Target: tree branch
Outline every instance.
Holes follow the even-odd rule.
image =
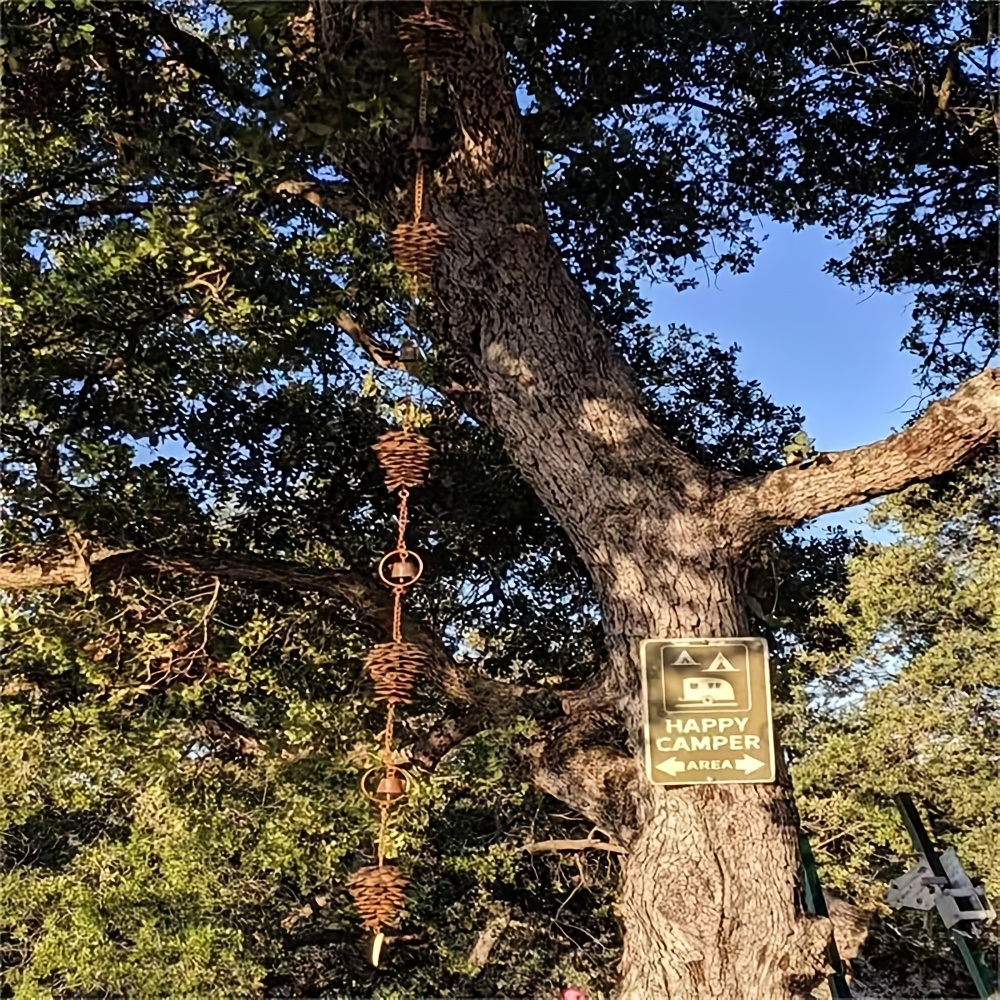
[[[135,13],[145,17],[151,30],[160,36],[169,52],[202,78],[218,93],[247,106],[253,107],[256,102],[256,96],[223,67],[218,55],[210,45],[185,30],[166,13],[147,3],[134,5],[128,13]]]
[[[632,756],[607,744],[608,722],[596,714],[574,716],[551,726],[545,734],[519,752],[535,786],[576,810],[601,829],[610,831],[626,848],[640,825],[640,816],[651,789],[637,760]]]
[[[976,450],[1000,439],[1000,369],[989,369],[963,383],[953,395],[936,402],[904,430],[875,443],[847,451],[822,454],[817,460],[779,470],[731,485],[721,501],[724,523],[743,527],[755,535],[856,505],[947,472]]]
[[[51,190],[62,190],[69,181],[79,179],[84,180],[90,177],[97,171],[106,166],[113,165],[116,161],[112,158],[101,160],[91,161],[63,171],[60,177],[51,179],[47,182],[13,191],[8,197],[0,200],[0,214],[9,212],[11,209]]]
[[[627,853],[627,849],[620,845],[588,838],[589,839],[569,839],[540,841],[526,845],[525,849],[528,853],[532,854],[591,849],[596,849],[616,853]]]
[[[29,590],[46,588],[69,587],[85,591],[91,588],[91,564],[81,553],[60,553],[45,560],[33,562],[0,561],[0,590]],[[114,550],[102,550],[101,560],[113,558]]]
[[[658,91],[619,95],[606,95],[592,94],[574,103],[568,110],[570,116],[585,115],[597,118],[618,108],[633,106],[684,105],[692,107],[749,125],[753,124],[763,116],[751,113],[742,113],[689,95],[673,93],[666,95]]]
[[[635,770],[631,759],[606,747],[587,749],[598,726],[599,712],[608,708],[602,687],[562,693],[497,680],[455,660],[438,637],[404,615],[403,632],[406,640],[418,643],[432,654],[429,678],[457,708],[417,739],[409,752],[412,760],[431,771],[450,750],[478,731],[507,725],[520,716],[534,716],[545,724],[563,719],[547,731],[551,737],[527,753],[531,771],[541,776],[540,787],[555,795],[568,775],[582,774],[588,795],[573,794],[567,803],[587,802],[586,816],[601,817],[600,826],[608,826],[608,810],[617,809],[615,788],[623,782],[618,772]],[[138,550],[102,548],[84,542],[72,553],[53,553],[35,560],[0,560],[0,589],[13,590],[71,587],[87,592],[100,583],[126,576],[165,574],[205,575],[225,581],[323,594],[345,602],[380,636],[391,635],[393,607],[390,591],[368,573],[347,568],[325,568],[230,554],[158,556]],[[568,760],[568,769],[563,773],[552,752]],[[604,782],[603,791],[594,782]]]
[[[447,753],[482,728],[480,713],[474,710],[457,715],[447,715],[417,740],[409,750],[409,758],[426,770],[433,770]]]
[[[347,182],[335,181],[320,181],[310,177],[306,179],[287,179],[273,183],[270,190],[274,194],[302,198],[317,208],[329,211],[344,219],[355,219],[366,209],[358,197],[356,189]]]
[[[138,550],[103,548],[83,543],[76,553],[55,553],[35,560],[0,560],[0,589],[13,590],[64,587],[86,590],[109,580],[128,575],[173,574],[206,575],[226,581],[323,594],[349,604],[368,627],[381,636],[392,634],[393,603],[390,592],[369,573],[348,568],[323,568],[282,561],[245,557],[231,554],[158,556]],[[529,689],[493,679],[455,661],[437,636],[421,627],[416,621],[404,615],[403,630],[405,638],[424,647],[432,656],[429,679],[438,686],[449,700],[465,705],[480,705],[486,702],[516,699]]]
[[[453,378],[448,384],[424,382],[419,373],[420,361],[409,361],[402,358],[391,348],[379,342],[365,331],[350,314],[342,310],[335,319],[337,326],[360,348],[365,351],[376,365],[385,369],[401,371],[439,392],[462,412],[485,426],[490,423],[489,402],[478,385],[466,385]]]

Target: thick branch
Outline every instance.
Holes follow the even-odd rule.
[[[952,396],[934,403],[907,428],[880,441],[848,451],[824,453],[817,460],[798,466],[791,466],[732,486],[722,501],[726,523],[743,526],[756,533],[782,526],[789,526],[881,496],[947,472],[974,451],[1000,438],[1000,369],[989,369],[962,384]]]
[[[0,589],[15,590],[62,587],[87,589],[108,580],[128,575],[175,574],[206,575],[230,582],[248,583],[288,590],[318,593],[346,602],[372,630],[383,636],[392,633],[392,596],[371,574],[347,568],[318,568],[290,562],[245,557],[229,554],[159,556],[132,549],[82,548],[77,554],[60,553],[34,561],[0,561]],[[421,627],[416,621],[404,617],[403,630],[406,638],[425,647],[432,655],[431,679],[452,702],[476,705],[486,700],[518,698],[526,689],[487,677],[454,661],[438,637]]]
[[[75,553],[61,553],[43,561],[18,563],[4,561],[0,563],[0,590],[26,590],[61,587],[71,587],[85,591],[90,590],[91,578],[91,565],[85,558]],[[119,553],[111,550],[101,553],[101,560],[108,559]]]
[[[194,71],[219,93],[247,106],[253,106],[256,100],[255,95],[223,67],[218,55],[212,46],[188,32],[175,22],[172,17],[150,4],[134,5],[135,12],[146,18],[151,30],[161,37],[169,53]]]
[[[393,607],[390,593],[368,573],[351,569],[311,567],[295,563],[225,554],[159,556],[132,549],[104,549],[82,544],[75,553],[56,553],[35,561],[0,561],[0,589],[11,590],[70,587],[87,591],[101,583],[127,575],[174,574],[208,575],[221,580],[323,594],[347,603],[378,635],[391,635]],[[562,716],[564,720],[556,730],[562,753],[569,753],[592,781],[603,780],[604,764],[602,754],[611,755],[612,770],[631,763],[606,747],[589,751],[589,764],[580,756],[589,730],[564,717],[566,711],[583,718],[608,706],[601,688],[561,694],[496,680],[454,660],[438,637],[404,615],[404,637],[425,647],[432,655],[430,679],[457,707],[417,740],[409,753],[413,761],[430,770],[452,749],[479,730],[507,725],[519,716],[534,716],[546,723]],[[593,803],[604,794],[591,787],[590,813],[603,815],[613,805],[614,797],[598,806]],[[545,751],[531,768],[544,775],[554,764]],[[549,776],[542,787],[553,794],[561,778]]]
[[[409,750],[410,759],[427,770],[433,770],[447,753],[482,728],[480,714],[473,709],[457,716],[450,715],[443,718],[417,740]]]
[[[568,708],[574,715],[546,728],[544,737],[527,747],[521,756],[538,787],[582,812],[601,828],[612,829],[625,842],[634,829],[642,773],[633,758],[600,743],[608,731],[598,712],[606,708],[601,690],[591,691],[592,702],[569,693],[561,701],[557,694],[495,680],[454,661],[438,637],[421,628],[417,622],[403,619],[405,637],[426,647],[433,654],[431,679],[451,701],[465,707],[440,722],[416,742],[410,757],[430,770],[459,742],[488,726],[503,725],[519,715],[537,715],[550,722]],[[136,550],[82,548],[74,555],[59,553],[39,562],[0,562],[0,588],[11,590],[62,587],[89,588],[125,575],[172,574],[209,575],[222,580],[324,594],[349,603],[362,619],[381,634],[391,633],[392,605],[389,592],[369,574],[351,569],[324,568],[227,554],[158,556]]]
[[[551,727],[545,734],[522,750],[521,757],[537,787],[575,809],[598,827],[612,832],[617,840],[627,846],[639,827],[643,804],[648,798],[650,787],[635,758],[606,744],[607,728],[600,718],[582,715]]]

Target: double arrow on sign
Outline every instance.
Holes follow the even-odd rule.
[[[687,769],[686,763],[673,756],[655,765],[656,769],[664,772],[673,777]],[[765,762],[746,754],[742,758],[734,762],[734,766],[739,770],[747,774],[765,766]]]

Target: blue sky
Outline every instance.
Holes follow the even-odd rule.
[[[791,227],[771,224],[756,265],[745,275],[724,273],[711,280],[703,279],[697,288],[682,292],[661,286],[647,291],[653,302],[651,321],[665,326],[671,321],[716,334],[723,345],[738,343],[742,349],[740,366],[743,376],[757,380],[776,402],[799,405],[806,417],[805,428],[820,450],[842,450],[875,440],[902,426],[917,404],[912,371],[917,359],[899,348],[910,325],[910,297],[866,293],[844,286],[821,269],[829,258],[846,252],[846,247],[825,239],[821,230],[811,229],[796,233]],[[855,524],[863,518],[862,508],[823,519],[817,524]]]
[[[917,403],[912,371],[917,359],[899,348],[910,325],[910,297],[867,293],[844,286],[821,269],[831,256],[847,253],[847,247],[827,240],[819,228],[796,232],[791,227],[769,222],[758,260],[746,275],[721,274],[710,280],[699,272],[699,286],[679,293],[671,286],[656,286],[644,290],[652,302],[651,322],[665,326],[671,323],[684,324],[698,331],[715,333],[723,345],[735,343],[741,346],[740,369],[745,378],[758,380],[766,393],[779,403],[799,405],[806,417],[805,428],[821,450],[841,450],[879,439],[902,425]],[[818,519],[813,525],[819,529],[829,525],[863,526],[864,507]],[[186,457],[183,447],[165,442],[155,453]],[[153,457],[140,446],[143,461]]]

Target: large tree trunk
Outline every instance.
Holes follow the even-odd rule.
[[[652,785],[643,774],[639,642],[647,637],[740,636],[749,631],[741,584],[752,545],[770,530],[895,488],[949,467],[979,440],[993,440],[1000,422],[993,375],[951,410],[939,409],[930,424],[931,448],[917,430],[804,470],[783,470],[748,481],[704,468],[654,427],[631,377],[548,236],[540,185],[540,158],[524,139],[517,104],[506,77],[504,54],[487,28],[470,29],[461,5],[436,4],[439,14],[450,11],[462,41],[450,41],[441,96],[455,116],[452,144],[429,180],[426,213],[449,237],[432,279],[436,334],[472,366],[510,458],[569,536],[592,576],[601,603],[609,656],[604,675],[586,690],[564,698],[567,722],[551,729],[530,754],[536,782],[617,835],[628,850],[617,909],[624,931],[621,996],[631,998],[785,998],[806,996],[822,977],[830,922],[805,915],[798,886],[797,820],[788,783],[664,788]],[[317,2],[314,11],[331,80],[347,101],[352,79],[371,77],[359,71],[375,38],[383,55],[392,49],[397,13],[411,17],[422,5]],[[343,148],[342,169],[364,191],[366,203],[381,205],[387,229],[408,211],[406,188],[387,179],[387,165],[403,162],[390,148],[364,149],[354,140]],[[595,719],[617,721],[630,752],[606,745],[606,730]]]
[[[795,827],[787,790],[765,785],[721,785],[658,790],[648,816],[631,844],[624,868],[617,910],[624,929],[624,950],[621,965],[620,997],[634,998],[779,998],[808,996],[822,974],[827,921],[803,923],[793,888],[796,868]]]
[[[653,788],[624,862],[617,912],[624,930],[620,991],[622,997],[702,998],[779,998],[808,995],[823,971],[823,953],[829,932],[828,922],[803,915],[798,887],[797,819],[787,782],[775,785],[755,784],[710,785]],[[748,634],[736,572],[723,568],[690,574],[676,595],[660,595],[673,610],[677,620],[654,630],[655,621],[634,621],[630,632],[677,636],[735,636]],[[625,642],[621,654],[629,659],[627,667],[638,675],[637,642]],[[652,595],[645,591],[631,595],[633,608],[648,603]],[[664,545],[672,547],[667,527]]]
[[[664,440],[646,420],[631,382],[535,218],[525,212],[525,200],[490,192],[456,215],[452,204],[442,203],[438,214],[454,235],[436,286],[451,338],[473,350],[509,455],[568,533],[594,579],[601,602],[609,659],[604,688],[626,725],[639,769],[643,747],[639,641],[646,637],[745,636],[749,628],[741,586],[747,538],[732,530],[718,511],[727,477],[714,477]],[[640,775],[637,794],[589,810],[595,821],[609,817],[628,848],[617,911],[624,933],[621,996],[631,998],[774,997],[806,996],[822,976],[830,923],[804,915],[798,890],[797,821],[788,784],[671,788],[654,787]],[[562,789],[562,797],[573,802],[573,790]]]

